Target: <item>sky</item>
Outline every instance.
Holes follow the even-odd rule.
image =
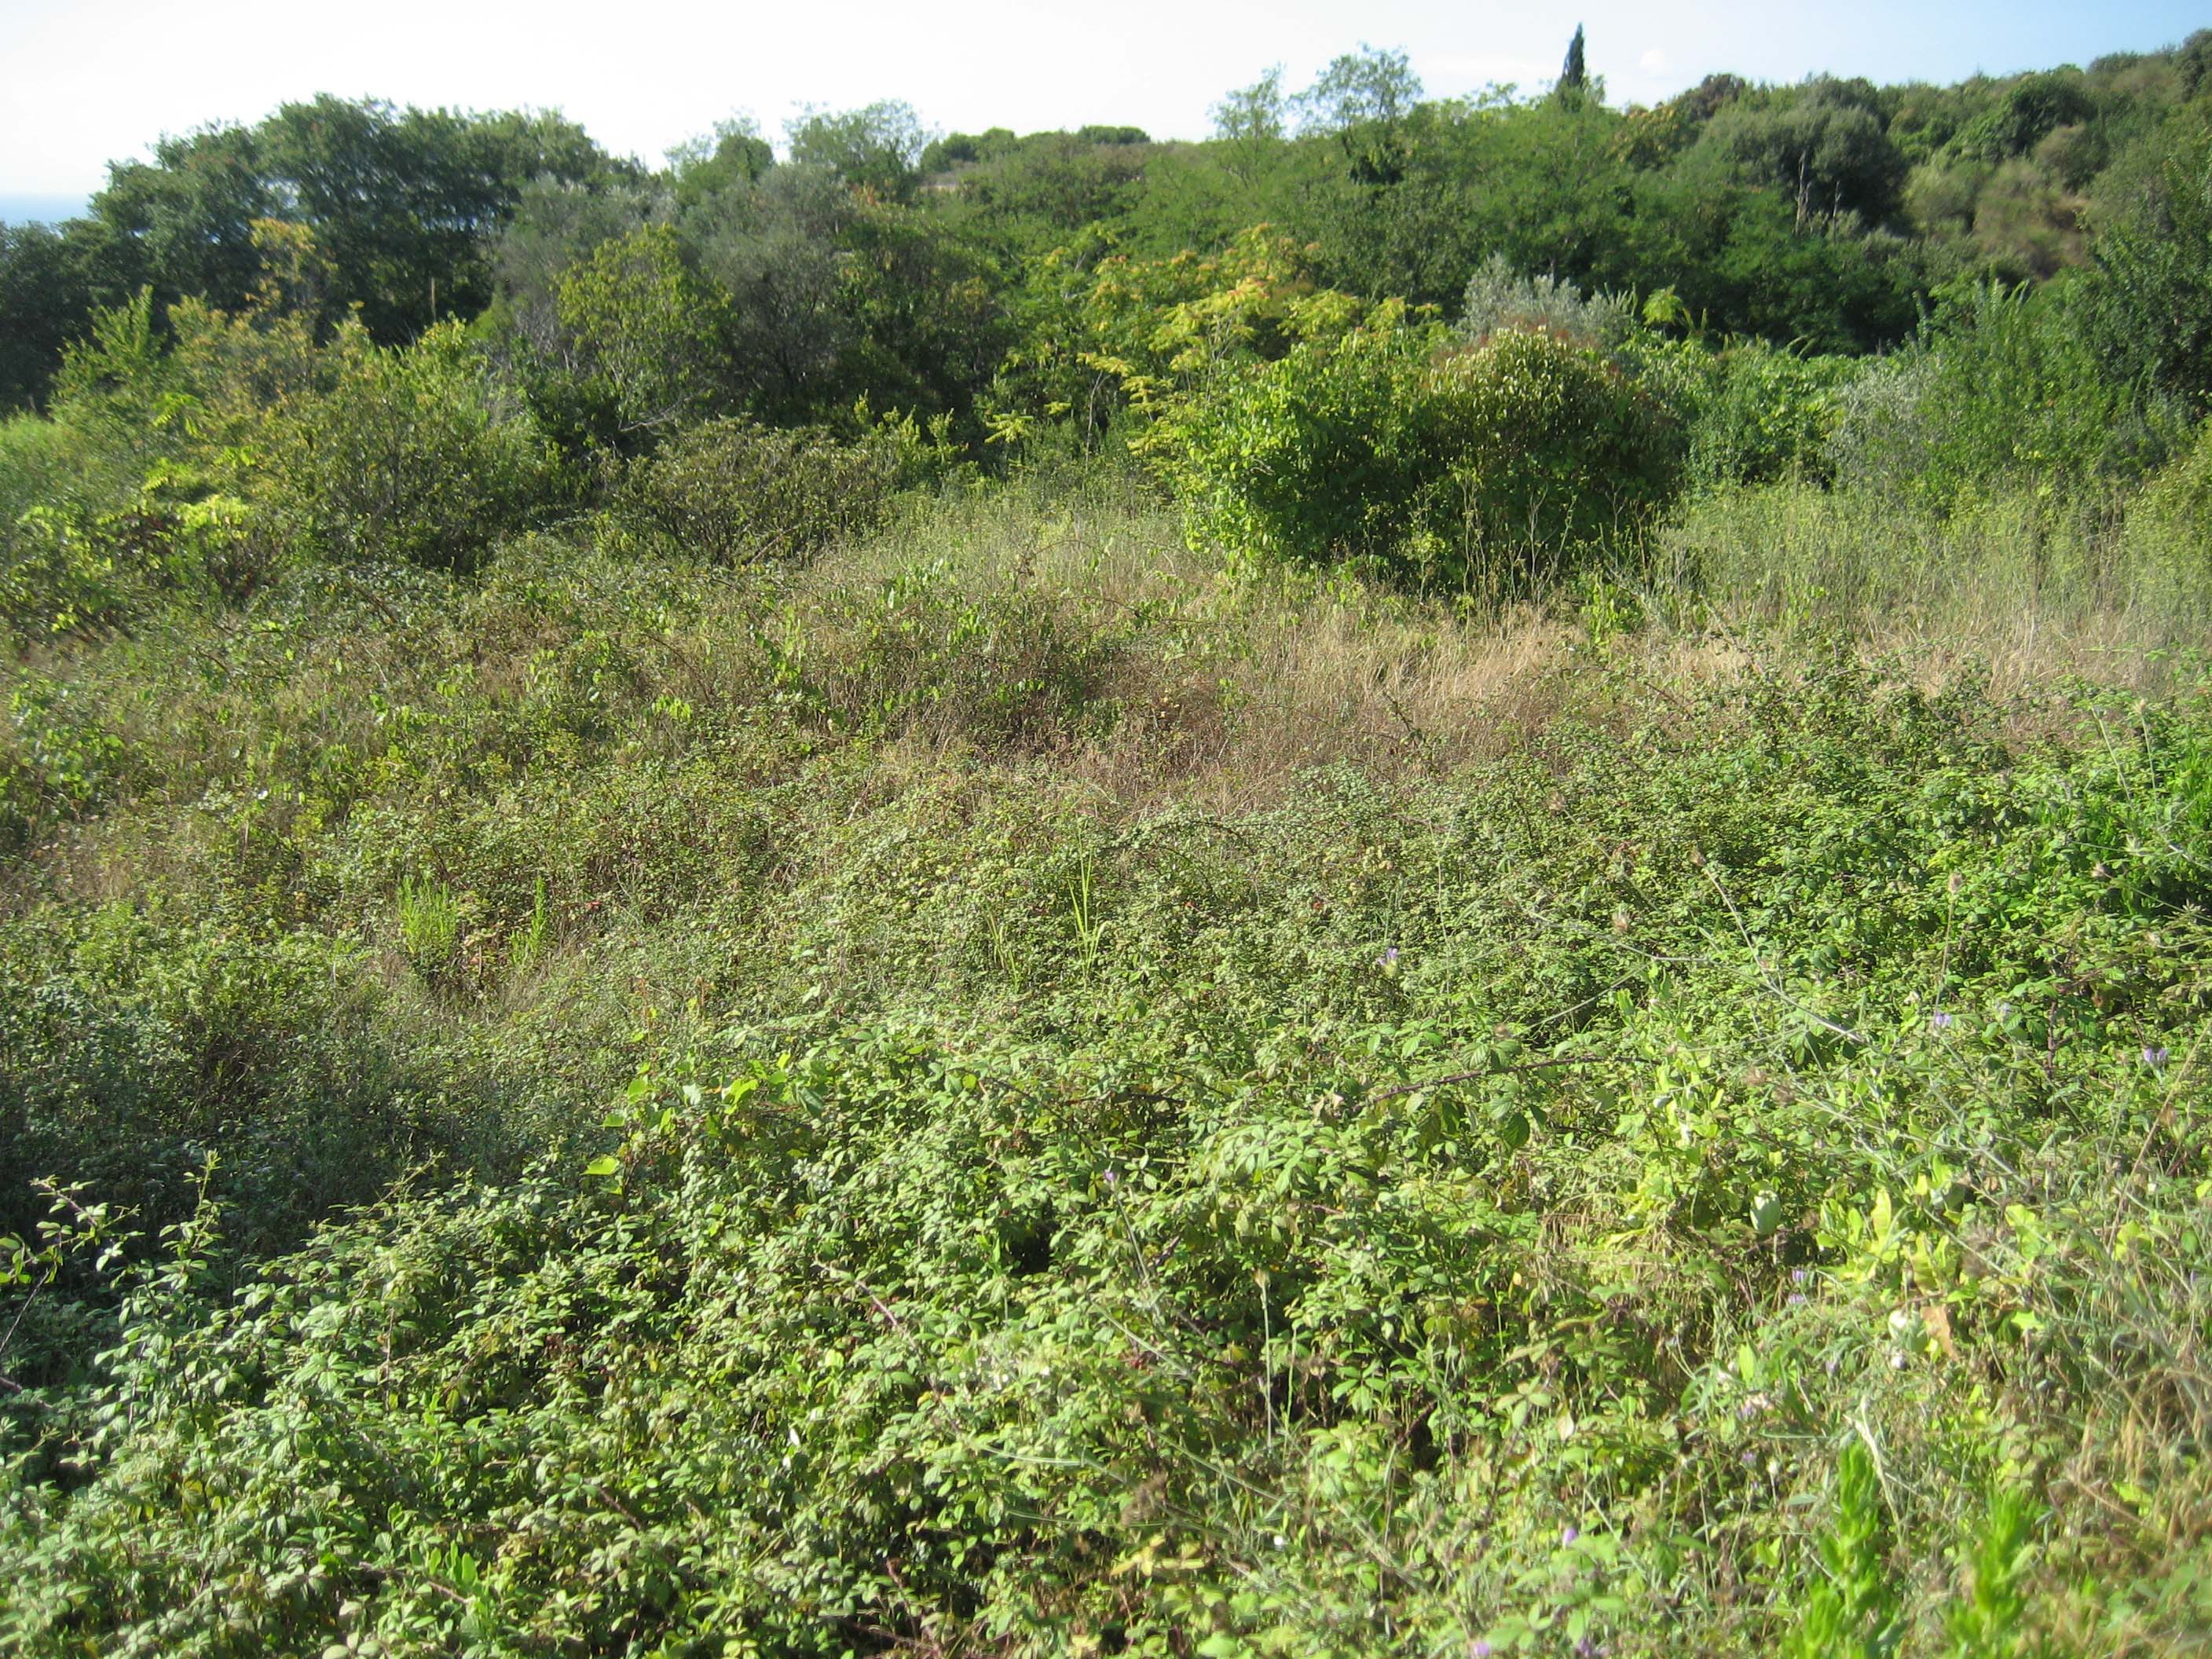
[[[281,103],[326,92],[432,106],[560,109],[613,151],[658,163],[670,147],[742,111],[774,137],[799,110],[903,98],[937,131],[1136,124],[1158,137],[1204,137],[1212,103],[1279,64],[1290,88],[1304,87],[1332,57],[1365,44],[1407,52],[1431,96],[1459,94],[1504,82],[1533,91],[1554,78],[1576,23],[1587,27],[1589,64],[1615,103],[1656,101],[1717,70],[1788,82],[1816,72],[1946,82],[2172,44],[2211,20],[2204,5],[2157,0],[1830,0],[1830,3],[1598,0],[1486,6],[1475,0],[979,0],[926,6],[909,0],[387,0],[379,5],[304,0],[0,0],[0,199],[74,205],[104,183],[107,161],[140,156],[161,133],[259,118]]]

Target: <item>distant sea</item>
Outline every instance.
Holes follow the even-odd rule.
[[[89,199],[82,196],[49,194],[0,192],[0,222],[15,224],[34,222],[56,222],[86,213]]]

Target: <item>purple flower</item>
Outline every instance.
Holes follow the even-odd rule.
[[[1802,1285],[1806,1283],[1809,1276],[1806,1269],[1801,1267],[1792,1270],[1790,1278],[1792,1285]]]
[[[2142,1052],[2142,1063],[2154,1071],[2163,1070],[2171,1054],[2167,1048],[2161,1046],[2146,1046]]]
[[[1931,1016],[1929,1023],[1931,1030],[1937,1032],[1948,1031],[1954,1024],[1954,1017],[1949,1012],[1939,1011]]]
[[[1575,1543],[1579,1536],[1578,1528],[1571,1523],[1563,1528],[1561,1538],[1562,1546],[1571,1546]]]
[[[1377,961],[1376,965],[1386,971],[1394,969],[1397,963],[1400,953],[1397,946],[1388,947]]]
[[[1492,1652],[1492,1645],[1487,1639],[1478,1638],[1470,1644],[1468,1651],[1470,1659],[1491,1659]]]

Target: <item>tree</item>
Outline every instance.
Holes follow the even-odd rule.
[[[1850,212],[1875,223],[1889,221],[1899,210],[1907,163],[1876,113],[1866,107],[1850,83],[1820,81],[1759,102],[1739,97],[1715,114],[1700,143],[1750,181],[1778,189],[1795,199],[1799,228]]]
[[[1406,128],[1419,106],[1423,88],[1403,52],[1378,51],[1364,44],[1359,52],[1339,57],[1298,100],[1301,134],[1334,136],[1340,146],[1354,182],[1370,188],[1396,185],[1405,175],[1409,148]]]
[[[2212,122],[2201,109],[2186,109],[2175,116],[2115,194],[2109,219],[2094,241],[2084,297],[2094,337],[2116,370],[2153,389],[2185,398],[2200,413],[2212,399]]]
[[[1587,88],[1589,81],[1585,52],[1585,38],[1583,27],[1578,23],[1569,46],[1556,90],[1562,96],[1580,94]]]
[[[1419,101],[1423,88],[1404,52],[1381,51],[1363,44],[1358,52],[1341,55],[1331,63],[1315,83],[1297,99],[1302,133],[1340,134],[1370,125],[1392,125],[1404,119]]]
[[[757,179],[775,164],[774,150],[748,115],[718,123],[711,135],[690,140],[668,152],[678,208],[690,207],[720,191]]]
[[[841,368],[848,388],[880,406],[926,412],[965,412],[1012,343],[999,296],[1006,283],[988,254],[960,222],[863,197],[843,230],[836,304],[850,332]]]
[[[568,368],[602,396],[614,415],[617,440],[632,441],[660,428],[712,413],[724,383],[728,296],[686,263],[672,228],[653,225],[604,246],[560,279],[556,305],[566,344]]]
[[[584,182],[565,181],[548,175],[523,188],[511,220],[492,246],[491,261],[497,293],[507,319],[529,345],[542,351],[553,349],[559,327],[556,299],[562,275],[604,246],[667,217],[668,200],[655,185],[617,177]]]
[[[726,361],[733,384],[756,414],[775,420],[813,419],[839,400],[843,390],[836,369],[851,343],[852,324],[840,307],[844,282],[842,243],[855,211],[854,198],[831,171],[818,165],[778,166],[745,186],[729,189],[700,204],[682,219],[683,234],[704,272],[727,295]]]
[[[866,189],[890,200],[910,201],[920,187],[921,159],[931,138],[911,106],[901,101],[884,100],[843,112],[811,112],[787,128],[792,163],[826,169],[849,187]]]
[[[511,112],[482,115],[398,107],[376,100],[350,101],[328,96],[284,106],[256,127],[211,127],[160,143],[152,162],[118,163],[93,213],[131,254],[161,301],[193,295],[228,310],[246,303],[260,273],[251,228],[257,220],[279,219],[307,226],[335,264],[326,324],[358,307],[372,334],[384,342],[407,339],[442,314],[473,314],[493,298],[490,245],[510,219],[526,185],[542,176],[573,182],[623,173],[579,127],[555,114]]]
[[[111,165],[108,186],[93,198],[92,214],[121,243],[130,247],[143,276],[161,302],[191,294],[228,310],[243,305],[258,276],[259,258],[252,246],[252,224],[258,219],[277,216],[285,207],[265,169],[258,138],[247,128],[211,127],[159,141],[153,162],[133,161]]]
[[[2023,76],[2012,84],[2002,99],[1966,123],[1950,140],[1950,149],[1963,155],[1992,162],[2027,154],[2057,129],[2087,123],[2098,113],[2096,101],[2080,71],[2070,69]]]
[[[1011,129],[994,126],[981,133],[952,133],[933,140],[923,150],[918,167],[924,174],[940,174],[960,167],[980,165],[1014,150],[1021,141]]]
[[[113,245],[96,223],[77,219],[58,228],[39,223],[0,226],[0,412],[42,404],[67,344],[84,333],[97,307],[119,302],[129,289],[123,273],[112,270]]]
[[[282,106],[258,131],[264,166],[294,217],[310,226],[337,265],[339,307],[358,306],[374,337],[387,341],[408,338],[442,315],[472,315],[493,297],[489,252],[530,180],[544,176],[575,182],[605,172],[609,163],[581,130],[556,116],[508,114],[480,117],[325,97]]]
[[[2193,100],[2204,89],[2208,81],[2212,81],[2212,29],[2199,29],[2187,37],[2174,55],[2174,64],[2180,93],[2185,100]]]
[[[1152,153],[1148,145],[1097,141],[1079,131],[1041,133],[1011,141],[991,157],[965,168],[959,177],[955,212],[945,216],[959,219],[967,233],[1006,253],[1037,253],[1061,245],[1094,226],[1122,218],[1146,184]]]
[[[1229,93],[1211,109],[1216,144],[1224,167],[1242,185],[1250,189],[1269,158],[1281,148],[1287,130],[1286,103],[1282,86],[1282,67],[1273,66],[1251,86]]]

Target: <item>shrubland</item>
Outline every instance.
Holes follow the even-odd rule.
[[[2098,344],[2186,288],[2191,48],[2127,64],[1952,89],[1705,88],[1662,111],[1610,112],[1580,82],[1540,100],[1438,108],[1373,56],[1333,69],[1285,138],[1279,86],[1231,99],[1216,145],[1179,151],[1125,131],[927,139],[901,106],[814,122],[785,162],[736,125],[653,179],[565,164],[530,185],[472,278],[497,295],[468,323],[359,304],[358,232],[264,218],[246,266],[96,310],[35,413],[0,423],[0,1646],[27,1654],[1945,1654],[2190,1653],[2212,1623],[2205,1036],[2212,1013],[2212,550],[2203,383],[2180,343]],[[1521,139],[1541,159],[1603,152],[1750,225],[1796,145],[1825,169],[1768,246],[1777,278],[1865,256],[1882,215],[1984,212],[2028,158],[2071,188],[2115,167],[2142,191],[2041,287],[1956,272],[1878,356],[1713,323],[1689,254],[1608,289],[1522,255],[1541,204],[1518,199],[1446,283],[1395,214],[1480,146],[1503,191]],[[1300,191],[1339,240],[1201,215],[1324,161],[1366,192]],[[460,124],[438,144],[552,143],[562,127]],[[145,214],[185,214],[153,168],[118,175]],[[372,109],[387,160],[430,129]],[[1137,196],[1175,205],[1142,234],[1112,221]]]

